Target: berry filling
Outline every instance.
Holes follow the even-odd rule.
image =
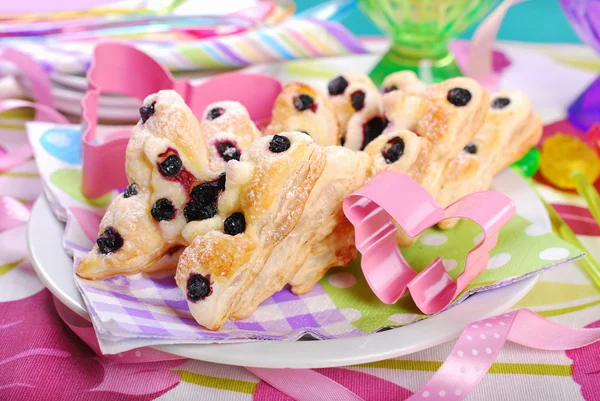
[[[386,127],[389,121],[384,117],[375,116],[377,117],[374,117],[363,125],[363,144],[360,150],[363,150],[369,143],[380,135]]]
[[[203,220],[214,217],[217,213],[217,201],[219,193],[225,189],[226,177],[225,173],[221,173],[218,179],[209,182],[205,182],[195,186],[192,190],[190,194],[191,199],[184,208],[184,216],[187,222],[194,221]]]
[[[396,85],[391,85],[391,86],[384,88],[384,93],[388,93],[399,89],[398,88]]]
[[[165,221],[172,220],[176,214],[176,210],[174,204],[170,200],[165,198],[161,198],[156,201],[153,206],[151,210],[151,214],[153,218],[157,221]]]
[[[344,93],[348,85],[348,83],[346,79],[342,76],[338,76],[330,81],[328,84],[328,91],[329,95],[334,96],[339,95]]]
[[[182,168],[182,162],[179,156],[174,154],[167,157],[164,161],[159,164],[159,170],[163,175],[172,177],[178,175]]]
[[[98,236],[96,242],[99,250],[101,254],[107,254],[115,252],[119,250],[123,245],[123,239],[119,233],[112,227],[108,227],[103,233]]]
[[[304,94],[302,94],[293,98],[294,107],[299,111],[303,111],[309,109],[314,112],[317,110],[317,106],[314,102],[314,100],[311,96]]]
[[[462,107],[467,105],[471,101],[472,96],[469,90],[462,88],[456,88],[452,89],[448,91],[447,96],[447,100],[452,104],[458,107]]]
[[[399,160],[403,153],[405,148],[405,144],[402,138],[398,137],[394,137],[387,142],[382,151],[382,155],[386,163],[387,164],[391,164]]]
[[[233,160],[240,160],[241,155],[241,151],[237,148],[235,144],[229,141],[223,141],[215,143],[215,147],[220,156],[226,161]]]
[[[212,289],[210,281],[210,274],[205,277],[201,275],[196,273],[192,273],[188,278],[187,285],[187,296],[190,301],[195,302],[199,301],[204,299],[212,294]]]
[[[355,91],[355,92],[351,94],[351,104],[353,108],[357,111],[360,111],[364,106],[365,96],[366,96],[364,92],[362,91]]]
[[[143,124],[144,123],[145,123],[151,115],[153,115],[155,111],[154,107],[154,103],[148,106],[142,106],[139,110],[140,116]]]
[[[203,220],[208,219],[214,217],[217,213],[217,208],[215,203],[207,205],[203,205],[200,203],[192,200],[185,206],[184,211],[184,216],[187,222]]]
[[[229,216],[224,222],[224,232],[229,235],[235,236],[235,235],[243,233],[245,231],[246,225],[244,214],[240,212],[236,212]]]
[[[159,158],[166,157],[162,164],[157,162],[157,167],[161,173],[164,179],[171,181],[180,183],[188,193],[192,186],[197,180],[193,174],[186,170],[183,166],[179,167],[179,171],[173,175],[169,175],[170,172],[172,172],[177,162],[173,159],[167,164],[165,164],[162,168],[161,165],[174,154],[179,160],[179,163],[181,163],[181,159],[179,158],[178,153],[175,149],[169,148],[163,153],[158,155]],[[162,171],[164,167],[166,171]]]
[[[289,149],[291,145],[289,138],[285,136],[278,135],[274,135],[272,139],[269,144],[269,150],[274,153],[280,153],[285,151]]]
[[[193,201],[198,203],[203,206],[206,206],[210,204],[215,203],[218,194],[217,187],[214,182],[206,182],[195,186],[191,191],[190,196]]]
[[[128,198],[134,196],[138,194],[138,189],[136,184],[135,183],[131,183],[126,189],[123,196],[125,197],[123,198]]]
[[[208,121],[211,121],[219,117],[225,113],[225,111],[223,108],[219,107],[216,107],[208,111],[206,119],[207,118]]]
[[[472,142],[471,142],[466,146],[464,147],[464,151],[470,154],[475,154],[477,153],[477,149],[476,145]]]
[[[496,109],[502,109],[507,106],[511,103],[510,99],[505,97],[500,97],[496,98],[492,101],[491,108]]]

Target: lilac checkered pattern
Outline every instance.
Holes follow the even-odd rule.
[[[98,281],[92,281],[76,278],[77,283],[99,336],[106,340],[115,341],[122,339],[160,339],[184,343],[200,343],[223,342],[258,339],[263,340],[295,340],[307,334],[318,339],[336,338],[366,334],[352,325],[350,320],[336,306],[319,284],[308,293],[298,297],[286,287],[261,304],[257,311],[250,317],[244,320],[227,322],[221,330],[217,332],[207,330],[197,324],[190,313],[185,297],[177,287],[172,273],[164,273],[151,278],[140,274],[132,276],[120,276]],[[76,264],[83,255],[82,249],[73,249]]]

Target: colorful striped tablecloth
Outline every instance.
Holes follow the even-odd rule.
[[[290,399],[260,380],[246,369],[190,360],[135,364],[109,363],[100,358],[67,327],[56,312],[50,292],[45,289],[37,277],[28,258],[25,239],[26,227],[22,225],[0,233],[0,400],[7,400],[180,400],[277,401]],[[489,372],[467,400],[505,401],[509,400],[548,401],[600,400],[600,348],[598,344],[567,352],[538,351],[508,343]],[[446,358],[455,343],[451,342],[407,356],[364,365],[317,370],[368,400],[379,401],[402,401],[426,383]],[[600,327],[600,291],[571,263],[544,273],[529,294],[518,303],[515,308],[527,307],[556,322],[573,327]],[[600,258],[600,231],[580,197],[540,186],[540,190],[545,199],[554,204],[591,252]],[[0,174],[0,194],[15,197],[25,203],[33,202],[41,193],[42,188],[34,162]],[[576,46],[562,47],[529,47],[527,51],[544,53],[558,62],[587,70],[600,71],[600,61],[588,51]],[[24,136],[23,121],[27,116],[19,112],[1,115],[0,128],[0,151]],[[283,67],[285,76],[308,80],[325,72],[312,62],[294,62]],[[519,45],[509,44],[507,48],[518,49]]]

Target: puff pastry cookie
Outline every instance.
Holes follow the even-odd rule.
[[[341,138],[338,125],[332,104],[325,95],[308,85],[297,82],[292,82],[285,85],[282,91],[276,100],[273,111],[271,123],[266,128],[264,134],[269,135],[295,131],[303,132],[313,138],[316,143],[322,146],[328,146],[339,145]]]
[[[126,152],[126,171],[130,184],[125,192],[113,200],[101,222],[99,233],[95,246],[78,264],[77,274],[87,279],[99,279],[121,274],[132,274],[154,268],[154,264],[165,256],[179,251],[187,242],[182,235],[182,230],[189,222],[207,220],[215,216],[217,199],[224,186],[224,177],[212,169],[209,149],[198,121],[179,95],[173,91],[161,91],[146,98],[140,110],[141,119],[134,128]],[[166,268],[173,265],[169,263],[160,263]],[[241,144],[243,138],[234,137]]]
[[[227,177],[226,188],[219,202],[219,217],[225,217],[222,230],[214,229],[196,236],[180,257],[176,275],[177,285],[186,296],[192,314],[199,324],[211,330],[218,330],[230,316],[234,314],[239,303],[264,268],[273,251],[293,230],[301,217],[310,194],[325,167],[326,157],[324,148],[320,147],[308,136],[299,132],[264,137],[255,142],[242,156],[240,162],[230,161],[226,171]],[[228,177],[236,177],[233,181]]]
[[[385,129],[387,121],[383,115],[383,105],[381,95],[378,89],[366,75],[345,73],[332,79],[328,85],[329,98],[334,106],[341,133],[343,145],[353,150],[362,150]]]
[[[262,136],[261,132],[255,125],[251,119],[247,111],[240,103],[232,101],[222,101],[211,104],[204,110],[200,124],[200,128],[202,133],[206,139],[210,155],[210,168],[214,171],[224,171],[226,164],[229,160],[239,160],[242,153],[246,149],[256,140]]]
[[[483,124],[487,111],[489,102],[487,91],[474,80],[460,77],[450,79],[438,84],[427,86],[422,86],[418,84],[406,84],[406,87],[415,88],[413,92],[404,91],[400,89],[391,91],[384,95],[384,104],[385,114],[389,122],[386,132],[398,131],[408,129],[431,143],[430,162],[427,171],[420,182],[433,196],[437,196],[446,166],[473,138]]]
[[[335,146],[325,148],[326,163],[324,169],[310,193],[303,212],[297,224],[287,237],[275,248],[261,271],[236,308],[233,318],[243,318],[252,314],[260,304],[291,281],[294,292],[301,293],[310,290],[323,276],[330,267],[348,264],[356,255],[353,231],[342,212],[342,203],[344,198],[361,187],[365,182],[370,162],[369,157],[363,153],[354,152],[344,147]],[[326,253],[329,257],[325,260],[313,260],[309,267],[299,271],[314,250],[318,254]]]
[[[463,196],[471,193],[489,189],[494,175],[521,157],[533,146],[539,141],[542,133],[542,122],[540,117],[532,111],[530,102],[526,94],[520,92],[505,91],[493,94],[488,113],[483,126],[473,139],[453,161],[449,163],[444,174],[444,181],[438,196],[440,203],[444,206],[448,205]],[[451,228],[457,223],[454,219],[441,222],[439,226],[445,229]]]

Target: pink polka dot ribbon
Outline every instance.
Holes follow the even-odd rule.
[[[408,398],[408,401],[426,400],[431,401],[462,401],[475,387],[484,376],[495,360],[506,340],[532,348],[546,350],[565,350],[579,348],[600,341],[600,328],[571,328],[563,326],[546,319],[527,309],[521,309],[473,323],[466,327],[448,358],[425,386]],[[252,369],[251,371],[280,391],[299,401],[366,401],[346,388],[339,389],[339,385],[328,378],[314,371],[308,372],[290,369]],[[323,390],[316,393],[298,390],[300,385]]]

